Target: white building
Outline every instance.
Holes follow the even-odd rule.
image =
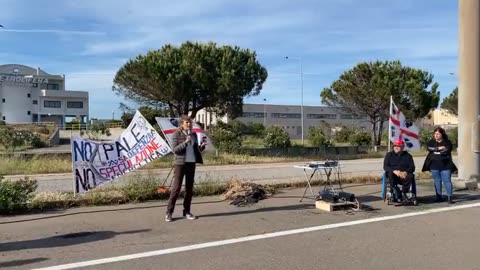
[[[27,66],[14,64],[7,65],[0,65],[0,121],[10,123],[50,122],[54,122],[62,126],[65,122],[65,117],[75,117],[84,122],[88,122],[89,103],[88,91],[65,91],[65,75],[52,75],[47,73],[39,68],[32,68]]]
[[[265,126],[278,125],[282,126],[288,133],[292,139],[300,139],[302,134],[301,115],[301,106],[289,105],[250,104],[244,104],[243,109],[243,116],[234,119],[244,123],[251,122],[264,124]],[[371,125],[367,120],[367,116],[354,116],[348,113],[344,113],[332,107],[324,106],[304,106],[304,138],[307,138],[308,130],[311,127],[319,127],[323,123],[329,124],[332,129],[343,126],[351,127],[361,129],[369,130]],[[217,120],[214,113],[209,112],[204,109],[197,113],[195,121],[203,124],[207,127],[210,125],[214,125],[219,121],[228,123],[231,119],[226,116]]]

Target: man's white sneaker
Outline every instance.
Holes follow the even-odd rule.
[[[197,217],[194,215],[190,213],[186,213],[185,215],[184,213],[184,217],[187,219],[191,220],[195,220]]]

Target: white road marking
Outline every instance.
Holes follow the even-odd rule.
[[[352,226],[357,225],[384,221],[411,217],[462,209],[472,208],[480,206],[480,203],[469,204],[439,208],[416,212],[359,220],[304,228],[277,232],[230,239],[196,244],[180,247],[164,249],[127,255],[93,260],[60,265],[41,268],[37,268],[36,270],[60,270],[91,266],[118,262],[143,258],[170,254],[207,248],[258,240],[284,236],[297,234],[324,230]]]

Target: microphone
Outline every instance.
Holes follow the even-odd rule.
[[[186,131],[186,136],[189,137],[190,141],[189,142],[192,140],[192,136],[191,131],[192,130],[188,129]]]

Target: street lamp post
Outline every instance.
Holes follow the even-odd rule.
[[[263,122],[264,126],[265,128],[266,126],[266,116],[267,118],[266,109],[266,103],[267,99],[264,98],[263,100],[264,102],[264,124]]]
[[[303,96],[303,91],[304,93],[303,86],[303,64],[302,57],[291,57],[287,56],[285,57],[288,61],[288,59],[295,59],[299,60],[300,64],[300,68],[301,84],[301,137],[302,145],[304,145],[304,115]]]
[[[458,104],[462,104],[458,108],[458,153],[459,159],[458,176],[459,180],[463,180],[466,188],[477,188],[480,171],[480,139],[479,135],[480,125],[480,79],[478,75],[480,72],[480,27],[479,23],[480,17],[480,2],[477,0],[458,0],[459,17],[458,28],[459,32],[458,75]]]

